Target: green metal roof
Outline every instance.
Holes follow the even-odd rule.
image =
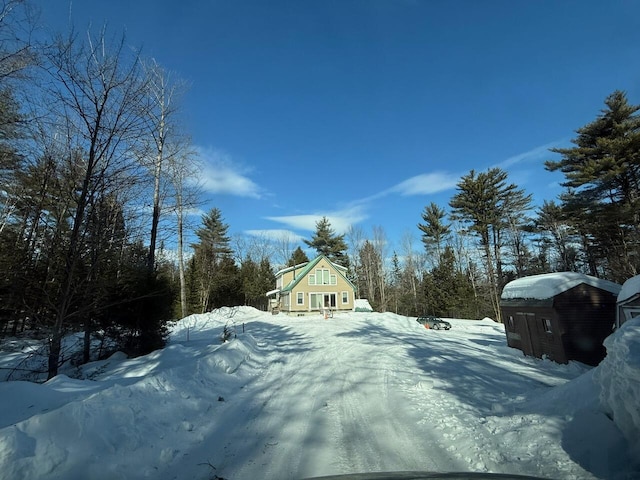
[[[304,266],[300,272],[289,284],[282,288],[281,292],[289,292],[300,282],[302,278],[305,278],[308,273],[322,260],[326,260],[343,279],[355,290],[353,283],[342,273],[341,269],[345,269],[344,268],[330,261],[326,256],[321,254],[313,260],[309,262]]]

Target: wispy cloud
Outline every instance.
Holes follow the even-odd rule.
[[[460,175],[447,172],[434,172],[414,176],[390,188],[387,192],[400,194],[402,196],[427,195],[453,189],[456,185],[460,178]]]
[[[333,229],[339,234],[345,233],[351,225],[354,225],[368,218],[362,206],[354,206],[349,208],[335,211],[319,212],[308,214],[265,217],[269,220],[281,223],[297,230],[316,231],[316,223],[324,216],[328,219]]]
[[[436,172],[421,174],[411,177],[391,187],[374,194],[351,202],[351,205],[361,207],[381,198],[394,194],[402,196],[408,196],[427,195],[437,193],[455,188],[455,187],[461,176],[460,174],[439,171],[441,172]]]
[[[262,189],[252,180],[248,176],[250,169],[233,160],[229,155],[216,149],[199,147],[201,148],[197,148],[201,163],[200,177],[197,179],[204,190],[207,192],[215,194],[223,194],[260,199],[263,194]]]
[[[279,242],[283,242],[300,243],[306,238],[290,230],[284,229],[258,229],[256,230],[246,230],[244,233],[251,236],[261,238],[265,238],[272,241]]]
[[[534,148],[522,153],[512,156],[493,166],[505,169],[512,166],[523,163],[538,162],[548,159],[553,155],[548,149],[558,147],[568,142],[568,138],[555,141]]]
[[[346,233],[350,226],[355,225],[369,218],[367,211],[375,200],[391,195],[410,196],[426,195],[433,194],[448,190],[454,189],[460,178],[460,174],[440,171],[417,175],[409,178],[384,190],[380,191],[369,196],[351,201],[346,208],[337,210],[285,216],[271,216],[266,219],[286,225],[291,228],[296,230],[315,231],[317,222],[323,217],[327,217],[332,227],[339,234]]]

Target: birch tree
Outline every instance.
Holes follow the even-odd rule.
[[[163,207],[163,183],[168,164],[173,156],[182,155],[181,147],[188,145],[180,139],[180,134],[176,122],[179,111],[179,99],[185,90],[185,84],[173,74],[163,69],[155,60],[151,59],[142,63],[147,86],[143,115],[146,121],[149,142],[141,142],[143,149],[139,154],[143,164],[150,170],[153,180],[151,224],[147,264],[150,272],[155,270],[155,260],[160,220]],[[177,162],[183,161],[184,157]]]
[[[189,149],[183,148],[180,154],[172,155],[168,167],[169,177],[171,181],[174,198],[174,210],[176,218],[176,232],[178,271],[180,290],[180,308],[182,319],[188,315],[188,307],[185,258],[184,259],[185,223],[188,212],[197,205],[197,200],[200,190],[199,185],[188,180],[194,178],[197,170],[197,165],[193,155]]]

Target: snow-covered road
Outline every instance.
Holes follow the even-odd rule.
[[[244,428],[236,430],[226,441],[219,469],[226,472],[237,456],[248,457],[236,451],[252,439],[267,439],[263,445],[252,445],[250,460],[238,466],[233,478],[297,478],[321,474],[399,470],[430,470],[447,471],[460,469],[437,444],[428,426],[421,422],[406,387],[415,388],[419,381],[406,382],[405,378],[410,374],[410,367],[400,370],[398,366],[410,362],[402,345],[396,341],[385,342],[378,338],[361,338],[353,323],[341,321],[339,317],[326,321],[316,319],[282,319],[282,328],[279,338],[269,339],[270,361],[261,363],[256,379],[246,387],[239,407],[230,406],[231,415],[243,419]],[[255,325],[249,325],[249,331],[255,333]]]
[[[290,478],[358,472],[411,470],[434,471],[484,471],[529,474],[562,472],[562,478],[589,478],[589,474],[573,463],[555,443],[550,447],[538,432],[527,432],[526,423],[518,445],[502,446],[498,431],[506,425],[492,420],[494,415],[506,412],[514,403],[525,401],[527,393],[560,384],[584,371],[582,367],[557,365],[525,358],[505,345],[503,327],[492,322],[455,321],[452,331],[427,331],[412,319],[391,315],[344,314],[325,321],[319,316],[298,318],[281,315],[247,323],[245,331],[257,340],[260,354],[252,360],[255,376],[238,392],[229,394],[220,413],[227,421],[212,435],[210,445],[217,445],[209,461],[220,475],[230,479],[271,478]]]
[[[632,478],[624,441],[611,421],[597,409],[590,369],[578,364],[562,365],[529,358],[506,346],[502,326],[491,321],[452,320],[452,331],[426,330],[410,318],[390,314],[340,313],[333,318],[273,316],[247,308],[190,316],[175,325],[168,348],[130,361],[120,356],[91,364],[76,372],[84,381],[61,376],[41,386],[19,382],[0,383],[0,395],[11,402],[0,417],[0,479],[111,479],[299,479],[312,476],[375,471],[467,471],[524,474],[561,479]],[[221,346],[218,337],[225,323],[234,323],[239,337]],[[598,425],[597,434],[580,423],[581,418]]]

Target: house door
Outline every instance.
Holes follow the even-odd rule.
[[[310,296],[309,309],[313,310],[325,308],[329,308],[336,309],[336,303],[337,293],[310,293],[309,296]]]
[[[334,293],[330,293],[328,294],[324,294],[324,300],[323,304],[325,308],[330,308],[335,309],[336,307],[336,294]]]

